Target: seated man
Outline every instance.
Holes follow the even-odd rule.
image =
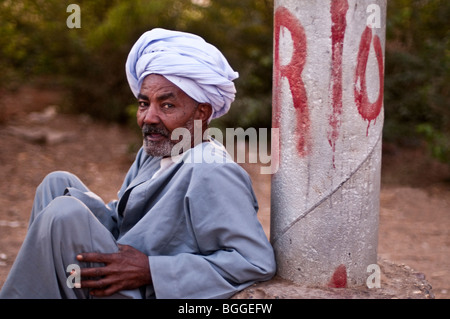
[[[238,77],[221,53],[198,36],[186,33],[161,29],[154,29],[143,34],[132,48],[126,63],[126,72],[131,89],[138,100],[137,122],[142,129],[144,142],[126,176],[118,195],[118,200],[106,204],[94,194],[75,176],[67,172],[54,172],[47,175],[36,191],[27,235],[0,294],[0,298],[87,298],[91,297],[172,298],[227,298],[255,282],[269,280],[275,274],[275,263],[273,251],[256,216],[258,207],[249,177],[243,169],[232,161],[222,145],[205,134],[209,121],[226,113],[235,97],[234,79]],[[171,139],[177,128],[190,132],[189,139]],[[195,139],[195,129],[202,132]]]

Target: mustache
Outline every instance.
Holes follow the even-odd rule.
[[[142,132],[143,136],[145,136],[151,134],[160,134],[164,136],[165,137],[169,137],[170,133],[168,129],[163,126],[159,125],[145,124],[142,127]]]

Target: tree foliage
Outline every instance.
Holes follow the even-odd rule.
[[[450,30],[448,26],[448,18],[450,14],[450,2],[446,0],[394,0],[388,2],[386,60],[385,85],[385,103],[386,117],[384,135],[386,139],[398,142],[406,142],[417,141],[419,137],[424,137],[428,144],[434,156],[443,161],[450,163],[450,98],[449,93],[450,73]]]
[[[238,94],[229,115],[214,122],[214,126],[269,127],[271,123],[273,8],[273,0],[75,0],[81,9],[81,29],[69,29],[65,23],[68,16],[67,6],[74,1],[50,0],[0,0],[0,87],[7,87],[14,83],[28,81],[36,76],[49,75],[56,82],[68,89],[67,107],[74,111],[86,113],[108,121],[125,122],[130,118],[135,102],[127,83],[124,68],[126,57],[132,45],[143,32],[155,27],[159,27],[197,33],[223,51],[233,68],[241,74],[236,83]],[[450,0],[388,0],[385,88],[385,139],[395,142],[425,138],[436,156],[450,163],[450,151],[449,66],[450,62],[448,18],[450,14]]]
[[[155,27],[159,27],[197,33],[223,51],[233,68],[241,74],[237,81],[238,95],[232,111],[227,118],[228,123],[241,126],[270,126],[271,106],[272,44],[272,24],[273,4],[271,0],[228,0],[218,1],[196,0],[167,0],[161,1],[127,0],[122,1],[114,0],[76,1],[81,9],[81,29],[69,29],[66,24],[67,15],[66,8],[71,1],[49,0],[0,0],[0,45],[2,52],[0,66],[7,71],[0,85],[5,85],[13,79],[23,79],[34,75],[51,74],[69,89],[70,97],[68,104],[73,110],[111,121],[125,122],[129,116],[127,106],[134,103],[134,99],[128,87],[124,70],[125,61],[130,48],[142,33]]]

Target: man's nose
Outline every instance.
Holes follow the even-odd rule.
[[[144,118],[144,123],[147,124],[155,124],[160,122],[161,120],[159,115],[158,108],[154,105],[151,104],[147,109]]]

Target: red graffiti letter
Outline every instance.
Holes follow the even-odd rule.
[[[376,34],[373,39],[374,48],[378,64],[379,80],[379,94],[377,99],[374,103],[370,103],[367,92],[366,79],[366,70],[370,47],[372,40],[372,29],[367,26],[362,35],[358,55],[358,60],[355,75],[355,85],[354,89],[355,101],[359,112],[363,119],[368,120],[370,125],[370,121],[375,120],[378,116],[381,110],[383,102],[384,71],[383,60],[383,52],[380,39]]]
[[[286,77],[289,83],[294,107],[296,111],[297,124],[296,133],[298,140],[297,149],[300,156],[305,156],[309,150],[310,137],[309,136],[310,123],[306,92],[301,75],[305,64],[307,52],[306,36],[303,28],[298,21],[295,16],[290,13],[286,8],[281,7],[276,10],[274,21],[275,42],[274,63],[274,83],[276,91],[274,102],[275,109],[274,114],[274,126],[279,128],[280,94],[280,81],[282,77]],[[291,60],[287,65],[280,66],[279,49],[279,44],[280,30],[283,25],[290,31],[293,42],[293,52]]]
[[[333,150],[333,167],[334,165],[334,154],[336,142],[339,134],[340,120],[340,116],[342,113],[343,104],[342,97],[342,61],[344,38],[346,27],[346,16],[349,6],[347,0],[336,0],[331,2],[331,6],[330,10],[332,21],[331,33],[332,47],[332,71],[331,75],[332,97],[333,112],[329,120],[331,131],[328,136],[328,140]]]

